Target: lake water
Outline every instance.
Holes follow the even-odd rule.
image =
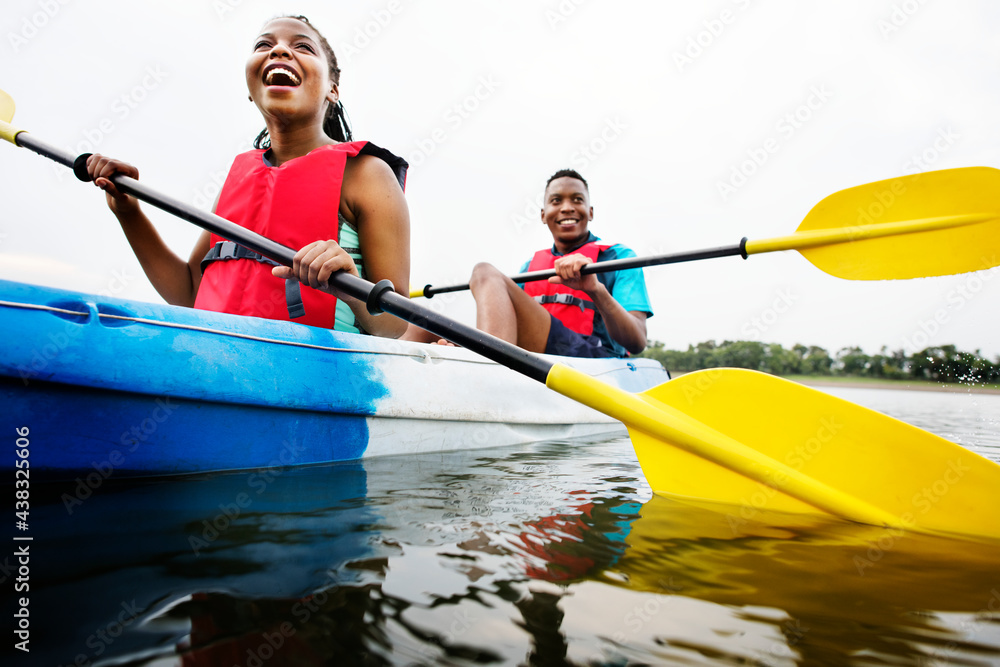
[[[137,483],[107,483],[83,503],[66,508],[59,486],[32,487],[31,655],[15,653],[8,635],[4,664],[247,665],[919,665],[1000,665],[1000,555],[996,546],[907,534],[833,521],[802,526],[750,525],[733,530],[714,512],[651,496],[627,438],[595,443],[548,443],[467,453],[398,457],[304,469],[216,475]],[[1000,396],[839,388],[826,391],[903,419],[1000,461]]]

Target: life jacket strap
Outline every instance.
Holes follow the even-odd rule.
[[[583,311],[588,309],[596,311],[596,307],[592,302],[584,300],[567,293],[558,293],[556,294],[548,294],[535,296],[534,299],[541,304],[557,303],[566,305],[577,306]]]
[[[273,266],[278,266],[278,263],[242,246],[230,241],[220,241],[211,248],[201,262],[201,268],[203,275],[208,265],[216,261],[225,261],[241,259],[247,259]],[[285,279],[285,296],[288,313],[291,320],[304,316],[305,312],[299,281],[292,279]]]

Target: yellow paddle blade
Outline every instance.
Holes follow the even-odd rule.
[[[677,408],[658,399],[656,390],[633,394],[609,385],[576,370],[560,364],[554,364],[547,374],[546,385],[556,391],[617,419],[626,425],[639,452],[640,446],[649,443],[661,443],[750,480],[779,485],[782,493],[788,496],[781,508],[793,512],[823,512],[856,521],[876,525],[896,525],[900,522],[896,516],[795,469],[790,464],[774,458],[738,440]],[[651,483],[662,473],[652,455],[658,455],[658,449],[647,450],[639,457],[645,473],[647,462],[654,462],[648,471],[652,476]],[[721,492],[713,487],[705,487],[697,497],[712,498]],[[670,488],[658,483],[653,485],[654,491]]]
[[[13,98],[3,90],[0,90],[0,120],[9,123],[13,118],[15,110],[15,104]]]
[[[9,124],[13,118],[15,110],[15,104],[13,98],[0,88],[0,138],[16,145],[16,135],[20,132]]]
[[[802,249],[802,255],[823,271],[845,279],[862,280],[900,279],[955,274],[991,268],[1000,264],[1000,170],[984,167],[972,167],[915,174],[855,187],[832,194],[817,204],[797,229],[798,233],[820,230],[847,230],[850,234],[850,242]],[[890,235],[877,237],[879,225],[902,223]]]
[[[746,471],[738,448],[714,452],[711,443],[696,449],[646,427],[627,423],[641,467],[654,492],[667,496],[709,500],[730,506],[731,517],[745,521],[766,512],[814,513],[825,502],[824,512],[866,523],[882,524],[923,533],[1000,537],[1000,466],[954,443],[893,418],[796,383],[754,371],[738,369],[711,369],[681,376],[641,394],[651,416],[671,419],[670,414],[681,411],[706,428],[759,454],[764,462]],[[823,492],[810,498],[808,484],[840,494],[827,503]],[[806,493],[796,486],[798,476],[807,479]],[[875,522],[865,517],[864,512],[876,517]]]

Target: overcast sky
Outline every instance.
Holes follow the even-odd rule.
[[[725,0],[690,2],[583,0],[411,0],[266,2],[255,0],[6,0],[2,28],[0,84],[18,103],[14,124],[70,151],[112,154],[138,165],[142,180],[159,191],[208,209],[235,153],[246,150],[263,123],[247,95],[242,67],[263,22],[277,13],[304,13],[324,32],[342,60],[341,94],[358,138],[371,140],[410,160],[407,194],[412,220],[412,285],[464,283],[474,263],[487,260],[512,273],[537,249],[552,242],[537,213],[545,179],[560,167],[578,168],[589,181],[595,213],[591,231],[645,255],[715,247],[792,233],[814,205],[837,190],[917,171],[1000,164],[1000,4],[986,0],[843,0],[836,2]],[[655,313],[648,336],[680,350],[704,340],[742,339],[823,346],[833,353],[845,346],[861,346],[867,353],[954,343],[961,349],[1000,356],[1000,270],[909,281],[859,282],[830,277],[793,251],[645,269]],[[4,205],[0,226],[0,278],[158,302],[99,191],[46,160],[4,144],[0,164]],[[186,258],[199,232],[187,223],[146,207],[170,246]],[[473,300],[466,294],[437,296],[427,304],[471,324]]]

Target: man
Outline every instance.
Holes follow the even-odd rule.
[[[621,245],[603,243],[588,230],[594,214],[589,198],[589,188],[583,177],[574,170],[559,170],[547,181],[541,219],[552,233],[553,248],[539,251],[522,267],[521,272],[553,268],[558,277],[519,286],[490,264],[482,263],[475,266],[469,285],[477,303],[477,328],[530,351],[577,357],[621,357],[641,352],[646,346],[646,320],[652,313],[641,268],[581,275],[580,269],[589,263],[636,256],[633,251]]]

